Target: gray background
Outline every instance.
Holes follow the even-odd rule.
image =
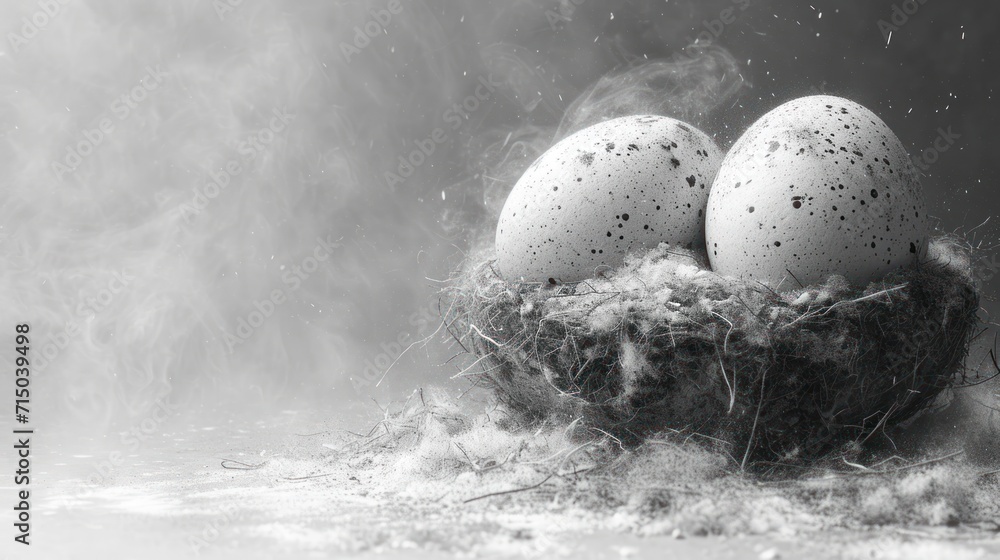
[[[913,154],[932,146],[941,127],[961,136],[924,174],[927,203],[943,231],[968,231],[992,216],[997,198],[993,186],[998,116],[995,105],[1000,7],[992,2],[927,0],[894,31],[888,45],[878,21],[890,21],[900,1],[598,1],[409,1],[355,53],[348,47],[390,2],[246,2],[220,12],[213,3],[177,1],[149,4],[70,3],[16,49],[9,43],[0,64],[3,200],[0,207],[3,323],[31,322],[36,352],[52,354],[35,377],[37,421],[108,434],[137,423],[164,399],[213,414],[303,408],[340,412],[402,397],[421,384],[449,383],[456,393],[467,387],[447,360],[458,350],[438,335],[401,357],[378,387],[373,383],[409,342],[433,335],[438,291],[477,240],[490,239],[498,204],[534,151],[543,147],[573,99],[601,76],[641,61],[675,56],[731,7],[738,13],[711,41],[731,54],[744,84],[727,103],[697,121],[725,147],[756,118],[789,98],[820,92],[846,96],[871,108],[884,119]],[[389,187],[385,174],[439,127],[447,139],[402,183]],[[51,167],[107,117],[116,125],[72,173],[56,176]],[[287,297],[245,341],[232,342],[240,323],[276,288]],[[196,215],[183,210],[231,160],[243,169]],[[293,122],[251,155],[240,152],[241,142],[263,131],[275,109],[295,115]],[[294,289],[284,280],[291,267],[304,264],[325,236],[338,248]],[[164,80],[123,116],[114,101],[135,88],[149,67],[160,68]],[[453,119],[448,109],[474,95],[480,78],[491,76],[502,84],[462,120]],[[0,8],[6,30],[16,34],[40,7],[21,1]],[[124,271],[136,280],[91,311],[79,309]],[[511,139],[531,148],[498,168],[495,147]],[[996,240],[996,224],[988,223],[973,234],[986,248]],[[703,104],[697,79],[680,87]],[[997,286],[989,272],[984,292],[993,295]],[[78,328],[61,339],[69,322]]]

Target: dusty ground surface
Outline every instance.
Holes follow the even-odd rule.
[[[426,499],[418,492],[391,497],[381,491],[378,479],[352,477],[350,469],[334,468],[338,452],[322,443],[334,440],[341,427],[318,414],[287,411],[265,421],[179,422],[161,436],[148,439],[138,450],[122,450],[124,459],[96,485],[93,469],[116,447],[78,440],[69,446],[39,446],[31,549],[13,548],[5,538],[3,558],[118,558],[134,554],[146,559],[189,557],[222,558],[323,558],[352,556],[362,558],[524,557],[609,558],[810,558],[814,560],[848,558],[1000,558],[1000,544],[995,533],[963,527],[876,527],[864,530],[806,530],[777,527],[753,536],[650,535],[627,516],[601,516],[571,507],[535,509],[504,499],[485,499],[465,504],[459,499]],[[60,448],[71,452],[89,447],[101,453],[59,454]],[[2,489],[4,496],[13,493],[9,484]]]

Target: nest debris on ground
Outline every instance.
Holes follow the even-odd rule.
[[[622,267],[598,279],[557,286],[508,282],[499,276],[490,257],[471,267],[449,290],[450,306],[446,321],[479,359],[466,373],[491,387],[499,402],[522,420],[574,419],[630,445],[662,433],[688,434],[723,448],[744,467],[760,463],[790,464],[818,459],[847,444],[863,442],[929,407],[939,392],[964,382],[964,362],[978,323],[979,297],[966,244],[943,237],[930,242],[927,259],[915,268],[896,271],[862,289],[850,286],[843,277],[833,275],[821,284],[779,293],[755,281],[723,277],[706,269],[698,255],[663,245],[628,258]]]

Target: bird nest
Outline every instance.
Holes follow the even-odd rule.
[[[491,387],[499,403],[524,422],[579,421],[589,429],[602,431],[628,445],[665,433],[685,434],[724,448],[745,467],[760,461],[790,463],[818,459],[850,442],[863,442],[927,409],[942,391],[964,381],[964,363],[978,320],[979,298],[966,245],[942,237],[930,242],[927,259],[915,268],[896,271],[862,289],[850,286],[842,276],[831,276],[822,284],[779,293],[756,281],[724,277],[709,271],[700,256],[663,245],[627,259],[623,266],[599,278],[563,286],[509,282],[500,277],[490,257],[471,267],[449,290],[450,310],[447,320],[479,359],[465,372]]]

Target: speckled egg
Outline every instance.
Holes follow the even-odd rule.
[[[668,117],[646,115],[617,118],[585,128],[555,144],[527,169],[510,193],[501,212],[496,234],[497,265],[502,276],[509,281],[560,283],[580,281],[622,264],[626,253],[665,242],[684,247],[701,246],[704,241],[704,209],[712,182],[721,160],[721,152],[706,134],[687,124]]]
[[[924,255],[929,229],[919,177],[899,139],[873,112],[850,100],[831,96],[810,96],[787,102],[761,117],[737,140],[720,167],[709,197],[706,220],[706,241],[711,267],[721,275],[753,277],[780,289],[791,289],[821,281],[830,274],[840,274],[856,285],[864,285],[899,267],[912,266]]]

